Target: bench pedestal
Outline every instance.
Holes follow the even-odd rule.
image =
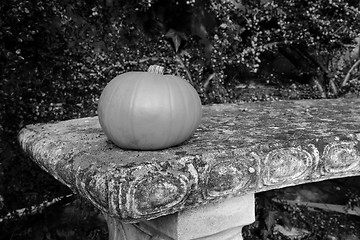
[[[109,229],[110,240],[242,240],[242,227],[255,221],[255,205],[254,194],[249,194],[244,196],[228,199],[173,214],[155,219],[132,224],[126,224],[115,218],[105,214]]]

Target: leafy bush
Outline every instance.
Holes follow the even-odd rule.
[[[306,1],[296,0],[282,1],[278,0],[270,1],[246,1],[234,8],[234,1],[228,1],[226,5],[220,0],[214,0],[211,5],[221,22],[215,36],[214,46],[226,60],[223,65],[242,63],[254,71],[260,70],[263,58],[270,52],[282,54],[296,67],[298,78],[302,78],[317,85],[322,97],[337,94],[344,74],[344,66],[338,63],[339,59],[348,50],[348,46],[359,34],[360,13],[358,1],[332,0],[316,0]],[[328,90],[323,89],[328,86]]]

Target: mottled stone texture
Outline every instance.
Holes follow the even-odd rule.
[[[191,139],[179,146],[160,151],[126,151],[117,147],[107,140],[100,127],[97,117],[77,119],[55,123],[30,125],[21,130],[19,140],[24,150],[45,170],[76,192],[84,196],[105,213],[118,218],[124,222],[136,222],[170,214],[185,209],[226,198],[288,186],[334,178],[360,175],[360,99],[338,99],[337,100],[285,101],[275,102],[216,105],[204,106],[202,123]]]

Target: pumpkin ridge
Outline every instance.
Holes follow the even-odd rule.
[[[173,131],[173,125],[172,123],[174,119],[173,109],[174,109],[173,103],[174,105],[173,96],[173,92],[172,94],[173,89],[170,86],[169,80],[168,77],[165,81],[167,89],[169,101],[170,115],[171,115],[170,118],[171,120],[169,124],[170,124],[169,130],[170,128],[170,133],[174,132]],[[174,143],[174,139],[173,141],[172,138],[173,134],[168,134],[166,142],[168,145],[170,141],[172,145]]]
[[[112,93],[110,98],[112,99],[110,100],[111,102],[114,97],[114,94],[113,93],[118,91],[119,90],[121,86],[119,85],[117,86],[116,87],[112,92]],[[111,141],[113,139],[115,139],[115,137],[113,133],[110,129],[107,129],[108,134],[109,133]],[[106,112],[112,112],[110,111],[112,107],[111,105],[107,105],[106,107],[106,109],[107,107]],[[105,121],[108,121],[109,116],[105,116]]]
[[[195,120],[196,116],[193,113],[193,112],[188,109],[187,110],[186,112],[191,115],[191,128],[189,128],[189,132],[193,131],[194,125],[196,121]],[[192,92],[192,90],[188,84],[184,84],[184,87],[187,88],[188,91]],[[193,94],[191,94],[191,98],[193,98]]]
[[[185,114],[188,114],[188,107],[185,101],[186,97],[186,96],[183,91],[184,83],[186,84],[186,82],[179,82],[182,81],[186,81],[182,79],[176,79],[176,81],[175,81],[177,85],[181,95],[182,103],[185,107]],[[188,133],[187,131],[185,135],[184,132],[186,126],[186,122],[184,121],[182,121],[182,125],[181,130],[179,135],[180,137],[178,138],[182,140],[183,141],[187,139],[184,139],[184,136],[188,135]]]
[[[193,122],[192,126],[191,131],[195,131],[197,128],[199,124],[201,122],[202,110],[202,106],[201,101],[198,96],[197,93],[196,89],[192,87],[192,84],[191,87],[189,86],[188,85],[189,91],[195,91],[196,93],[196,94],[192,94],[192,97],[194,102],[199,102],[200,100],[200,122],[198,121],[197,115],[197,111],[193,109],[193,113],[192,111],[193,117]]]
[[[103,114],[105,113],[112,112],[110,111],[112,107],[111,105],[105,105],[105,110],[102,110],[102,113],[101,113],[104,117],[103,122],[105,122],[109,121],[109,118],[113,118],[107,114]],[[106,99],[103,99],[102,98],[102,102],[106,101],[112,102],[113,96],[114,98],[114,93],[118,91],[119,90],[121,86],[119,85],[117,85],[114,89],[110,88],[111,92],[112,93],[108,95],[111,97],[106,97],[107,98]],[[115,139],[113,132],[110,129],[110,128],[105,125],[107,124],[103,124],[106,131],[110,136],[108,137],[112,140],[113,139]],[[108,98],[110,98],[111,99],[107,99]],[[102,104],[104,103],[100,103]]]
[[[135,125],[131,123],[133,123],[134,119],[135,112],[135,108],[134,106],[136,102],[137,96],[139,92],[138,89],[142,80],[142,79],[135,78],[134,81],[136,81],[136,83],[131,92],[133,92],[133,94],[132,94],[129,106],[129,119],[130,119],[129,123],[130,123],[131,135],[132,141],[135,146],[132,147],[139,147],[139,144],[137,140],[136,141]]]

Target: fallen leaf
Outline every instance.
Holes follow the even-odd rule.
[[[301,237],[302,237],[309,234],[310,232],[306,230],[302,229],[300,229],[293,227],[290,229],[288,229],[280,225],[275,225],[274,228],[274,232],[278,232],[284,235],[285,236],[289,237],[291,239],[295,239]]]

